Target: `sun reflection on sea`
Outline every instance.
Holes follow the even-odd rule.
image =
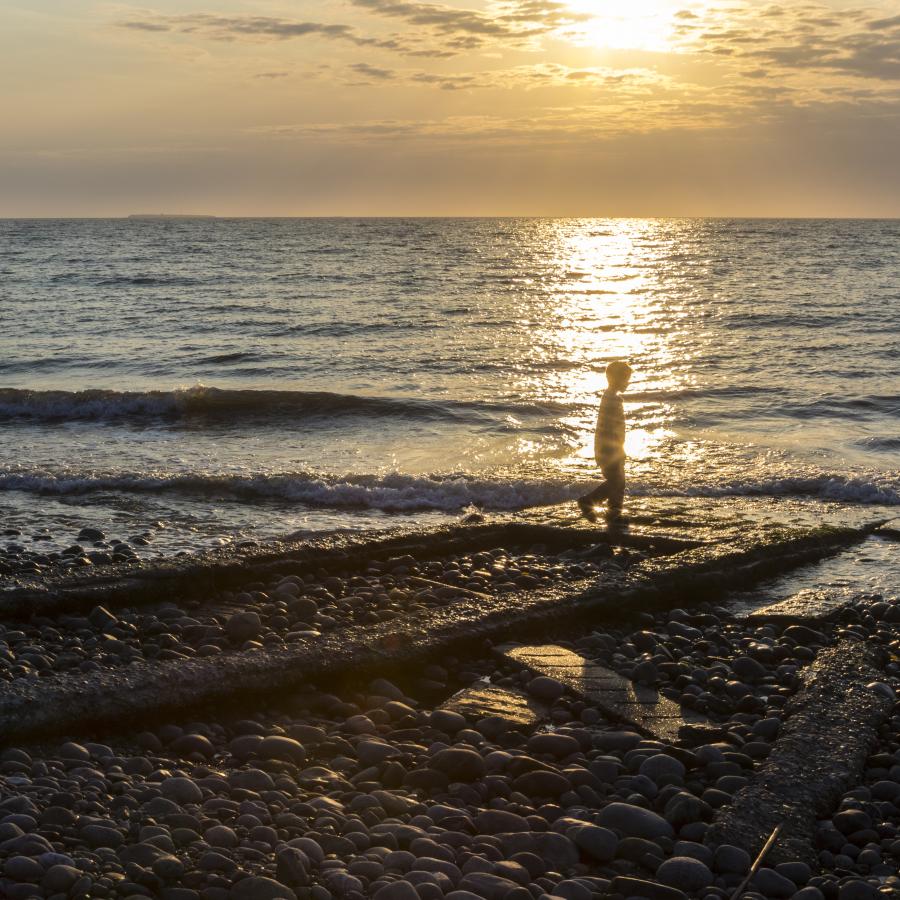
[[[521,389],[578,410],[560,418],[571,437],[566,448],[554,454],[556,467],[583,470],[593,465],[593,435],[599,398],[606,386],[605,367],[613,359],[628,359],[636,369],[631,386],[624,398],[629,425],[625,447],[634,471],[648,467],[659,454],[660,447],[673,433],[670,426],[674,409],[665,397],[690,385],[690,362],[673,342],[687,313],[674,308],[662,290],[665,246],[659,239],[660,222],[651,220],[587,220],[548,224],[548,241],[553,243],[553,260],[543,284],[544,302],[551,302],[531,329],[532,347],[538,358],[570,361],[571,365],[523,374]],[[525,456],[536,449],[520,445],[519,449]]]

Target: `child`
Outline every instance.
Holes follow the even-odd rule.
[[[620,394],[627,388],[633,371],[628,363],[623,361],[614,361],[607,366],[606,371],[608,386],[601,399],[595,438],[595,458],[605,479],[604,483],[578,500],[578,504],[584,517],[592,522],[597,521],[596,504],[606,499],[608,506],[607,519],[614,521],[621,517],[625,488],[624,461],[625,424],[623,404]]]

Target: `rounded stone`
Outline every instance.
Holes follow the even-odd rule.
[[[527,691],[534,696],[539,699],[550,702],[562,696],[565,692],[565,686],[559,681],[548,676],[541,675],[534,678],[529,681],[526,686]]]
[[[178,776],[174,776],[164,779],[160,784],[160,791],[165,798],[178,804],[193,803],[197,804],[202,802],[203,796],[201,788],[190,778]]]
[[[794,883],[771,868],[760,868],[754,876],[750,884],[767,898],[791,898],[798,888]]]
[[[215,750],[211,742],[204,735],[198,734],[185,734],[175,739],[171,744],[171,748],[174,752],[187,756],[198,754],[208,759],[214,755]]]
[[[657,869],[656,876],[662,883],[690,894],[695,893],[711,885],[714,880],[713,874],[705,864],[695,858],[682,856],[683,857],[673,857],[663,862]]]
[[[235,883],[229,893],[230,900],[296,900],[296,894],[292,889],[270,878],[259,876],[250,876]]]
[[[58,864],[50,867],[44,875],[41,881],[41,885],[48,894],[67,893],[70,889],[82,876],[81,871],[73,866],[62,864]]]
[[[238,838],[234,830],[227,826],[223,825],[215,825],[204,831],[204,839],[210,846],[222,849],[228,849],[236,847],[239,842]]]
[[[615,802],[608,805],[601,810],[598,819],[599,824],[630,837],[638,837],[653,840],[660,837],[674,837],[674,830],[671,824],[653,811],[621,802]]]
[[[554,756],[561,759],[580,752],[580,746],[577,740],[569,735],[554,733],[538,733],[528,739],[526,747],[530,753]]]
[[[593,859],[599,862],[606,862],[614,858],[619,841],[614,832],[607,828],[590,824],[574,828],[570,834],[577,846]]]
[[[871,795],[874,800],[895,802],[895,805],[900,797],[900,784],[896,781],[881,780],[874,783],[871,787]]]
[[[246,761],[255,755],[264,738],[258,735],[252,734],[241,735],[231,740],[229,744],[229,751],[237,760]]]
[[[114,828],[109,827],[97,824],[87,824],[81,831],[81,835],[90,847],[95,848],[107,847],[115,849],[124,843],[124,838],[121,832]]]
[[[806,863],[799,861],[779,863],[775,868],[778,873],[791,880],[795,885],[802,886],[806,884],[812,876],[811,868]]]
[[[258,613],[249,611],[232,614],[226,622],[225,629],[228,636],[234,643],[241,644],[258,636],[262,630],[262,623]]]
[[[285,736],[273,735],[264,738],[262,742],[255,749],[256,754],[260,759],[285,761],[300,765],[306,758],[306,751],[302,744],[298,741]]]
[[[763,679],[766,674],[766,670],[764,666],[756,660],[747,656],[739,656],[732,663],[732,669],[737,677],[744,681],[757,682]]]
[[[374,900],[421,900],[415,888],[410,882],[403,880],[399,880],[382,886],[373,894]]]
[[[15,881],[24,882],[35,883],[41,880],[44,874],[43,866],[35,860],[26,856],[12,856],[7,859],[4,864],[4,872],[6,876]]]
[[[595,894],[587,885],[579,881],[572,879],[565,879],[557,884],[553,889],[553,896],[563,898],[563,900],[593,900]]]
[[[808,886],[799,890],[793,895],[792,900],[825,900],[824,894],[816,887],[812,886]]]
[[[863,810],[851,809],[846,809],[840,811],[833,816],[832,821],[835,827],[844,835],[850,835],[858,831],[866,830],[872,827],[872,823],[871,819]]]
[[[248,769],[232,772],[228,777],[229,784],[233,787],[256,792],[268,790],[274,790],[275,786],[274,782],[269,774],[259,769]]]
[[[656,783],[673,778],[682,779],[686,772],[685,766],[677,759],[661,752],[648,757],[640,764],[639,774],[648,777]]]
[[[713,865],[715,871],[722,874],[728,874],[745,875],[749,870],[752,862],[749,854],[742,848],[727,844],[722,844],[715,849]]]
[[[481,812],[476,816],[474,822],[479,834],[485,834],[490,835],[502,833],[521,832],[531,832],[531,825],[523,816],[504,810],[487,809]]]
[[[878,900],[879,896],[879,892],[874,886],[863,880],[859,879],[853,879],[842,884],[839,889],[838,900]]]
[[[431,725],[435,728],[448,734],[453,735],[467,727],[467,722],[463,715],[457,712],[451,710],[437,709],[430,714],[429,720]]]
[[[557,772],[537,769],[523,774],[516,778],[513,783],[514,789],[527,796],[542,797],[558,797],[571,789],[571,785],[567,778]]]
[[[483,758],[475,751],[467,748],[457,747],[451,747],[438,751],[428,762],[429,767],[446,775],[451,781],[460,782],[470,782],[482,778],[486,773],[486,768]]]

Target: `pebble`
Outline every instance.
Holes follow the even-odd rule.
[[[16,881],[29,882],[37,883],[41,880],[44,874],[44,870],[40,863],[30,857],[24,856],[11,856],[4,863],[3,869],[6,876]]]
[[[695,749],[673,748],[623,727],[607,725],[591,706],[568,695],[560,682],[512,670],[492,660],[446,660],[422,673],[423,692],[414,700],[385,678],[358,685],[338,697],[299,684],[282,710],[273,696],[244,722],[174,722],[112,745],[71,742],[46,755],[8,747],[0,756],[0,849],[5,886],[80,897],[159,896],[172,900],[284,897],[421,900],[488,898],[585,900],[610,894],[676,900],[689,896],[726,897],[751,863],[741,847],[720,847],[714,853],[702,844],[711,813],[750,777],[780,733],[784,706],[805,660],[800,650],[824,643],[804,634],[802,645],[774,625],[748,627],[710,606],[641,618],[641,634],[592,632],[572,640],[577,651],[710,711],[716,722]],[[177,658],[278,645],[289,631],[327,630],[405,612],[406,604],[453,602],[452,586],[437,596],[403,582],[413,572],[485,591],[549,577],[540,574],[541,558],[473,554],[450,561],[375,563],[364,574],[274,577],[226,594],[208,606],[186,609],[174,602],[131,609],[97,607],[65,628],[20,622],[0,633],[0,678],[4,646],[34,674],[76,648],[76,672],[83,663],[112,668],[145,658]],[[803,900],[869,900],[881,870],[888,879],[900,850],[895,802],[900,793],[900,756],[895,731],[886,734],[860,785],[849,791],[823,838],[826,870],[819,880],[797,862],[761,872],[756,896],[796,896]],[[532,692],[550,706],[553,728],[527,736],[486,719],[473,726],[459,712],[427,709],[430,690],[436,701],[481,678]],[[31,881],[9,875],[18,864]]]
[[[742,848],[727,844],[722,844],[717,847],[714,853],[713,868],[717,873],[743,875],[749,872],[752,861],[747,851]]]
[[[470,782],[483,777],[486,773],[486,766],[482,757],[474,750],[461,747],[451,747],[439,751],[429,760],[429,767],[445,774],[453,781]]]
[[[296,900],[296,893],[286,886],[270,878],[259,876],[252,876],[236,882],[229,892],[229,900]]]
[[[163,780],[160,784],[160,789],[162,796],[180,805],[185,804],[196,804],[201,802],[203,798],[202,790],[190,779],[186,777],[170,777]]]
[[[764,896],[774,898],[791,898],[798,887],[789,879],[770,868],[762,867],[755,874],[751,882],[752,886],[761,892]]]
[[[618,843],[618,839],[615,833],[607,828],[589,824],[574,827],[570,834],[576,845],[593,859],[599,862],[607,862],[614,858]]]
[[[714,880],[713,874],[705,864],[694,858],[685,856],[674,856],[664,861],[658,868],[656,872],[656,878],[664,884],[692,894],[710,886]]]
[[[377,900],[420,900],[419,894],[417,893],[416,889],[410,882],[403,880],[399,880],[383,886],[374,893],[373,897]]]
[[[627,836],[646,838],[651,840],[662,837],[670,838],[674,836],[674,828],[664,818],[650,810],[629,804],[614,801],[601,810],[598,819],[599,824]]]

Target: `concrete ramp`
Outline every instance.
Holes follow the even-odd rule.
[[[504,722],[507,728],[515,730],[530,730],[538,726],[547,716],[548,708],[541,702],[518,690],[485,684],[472,686],[459,692],[449,699],[441,708],[461,714],[470,722],[474,723],[486,718],[493,718]]]
[[[566,688],[592,705],[610,720],[627,724],[648,736],[670,743],[680,740],[679,730],[687,726],[707,725],[709,721],[705,717],[684,711],[681,706],[659,693],[655,688],[639,685],[613,671],[598,665],[578,654],[558,645],[537,645],[533,646],[506,646],[496,649],[501,656],[537,674],[548,676],[562,683]]]
[[[747,622],[753,624],[778,623],[812,623],[830,619],[857,599],[859,595],[847,589],[834,589],[832,590],[804,590],[785,599],[756,609],[747,616]]]

